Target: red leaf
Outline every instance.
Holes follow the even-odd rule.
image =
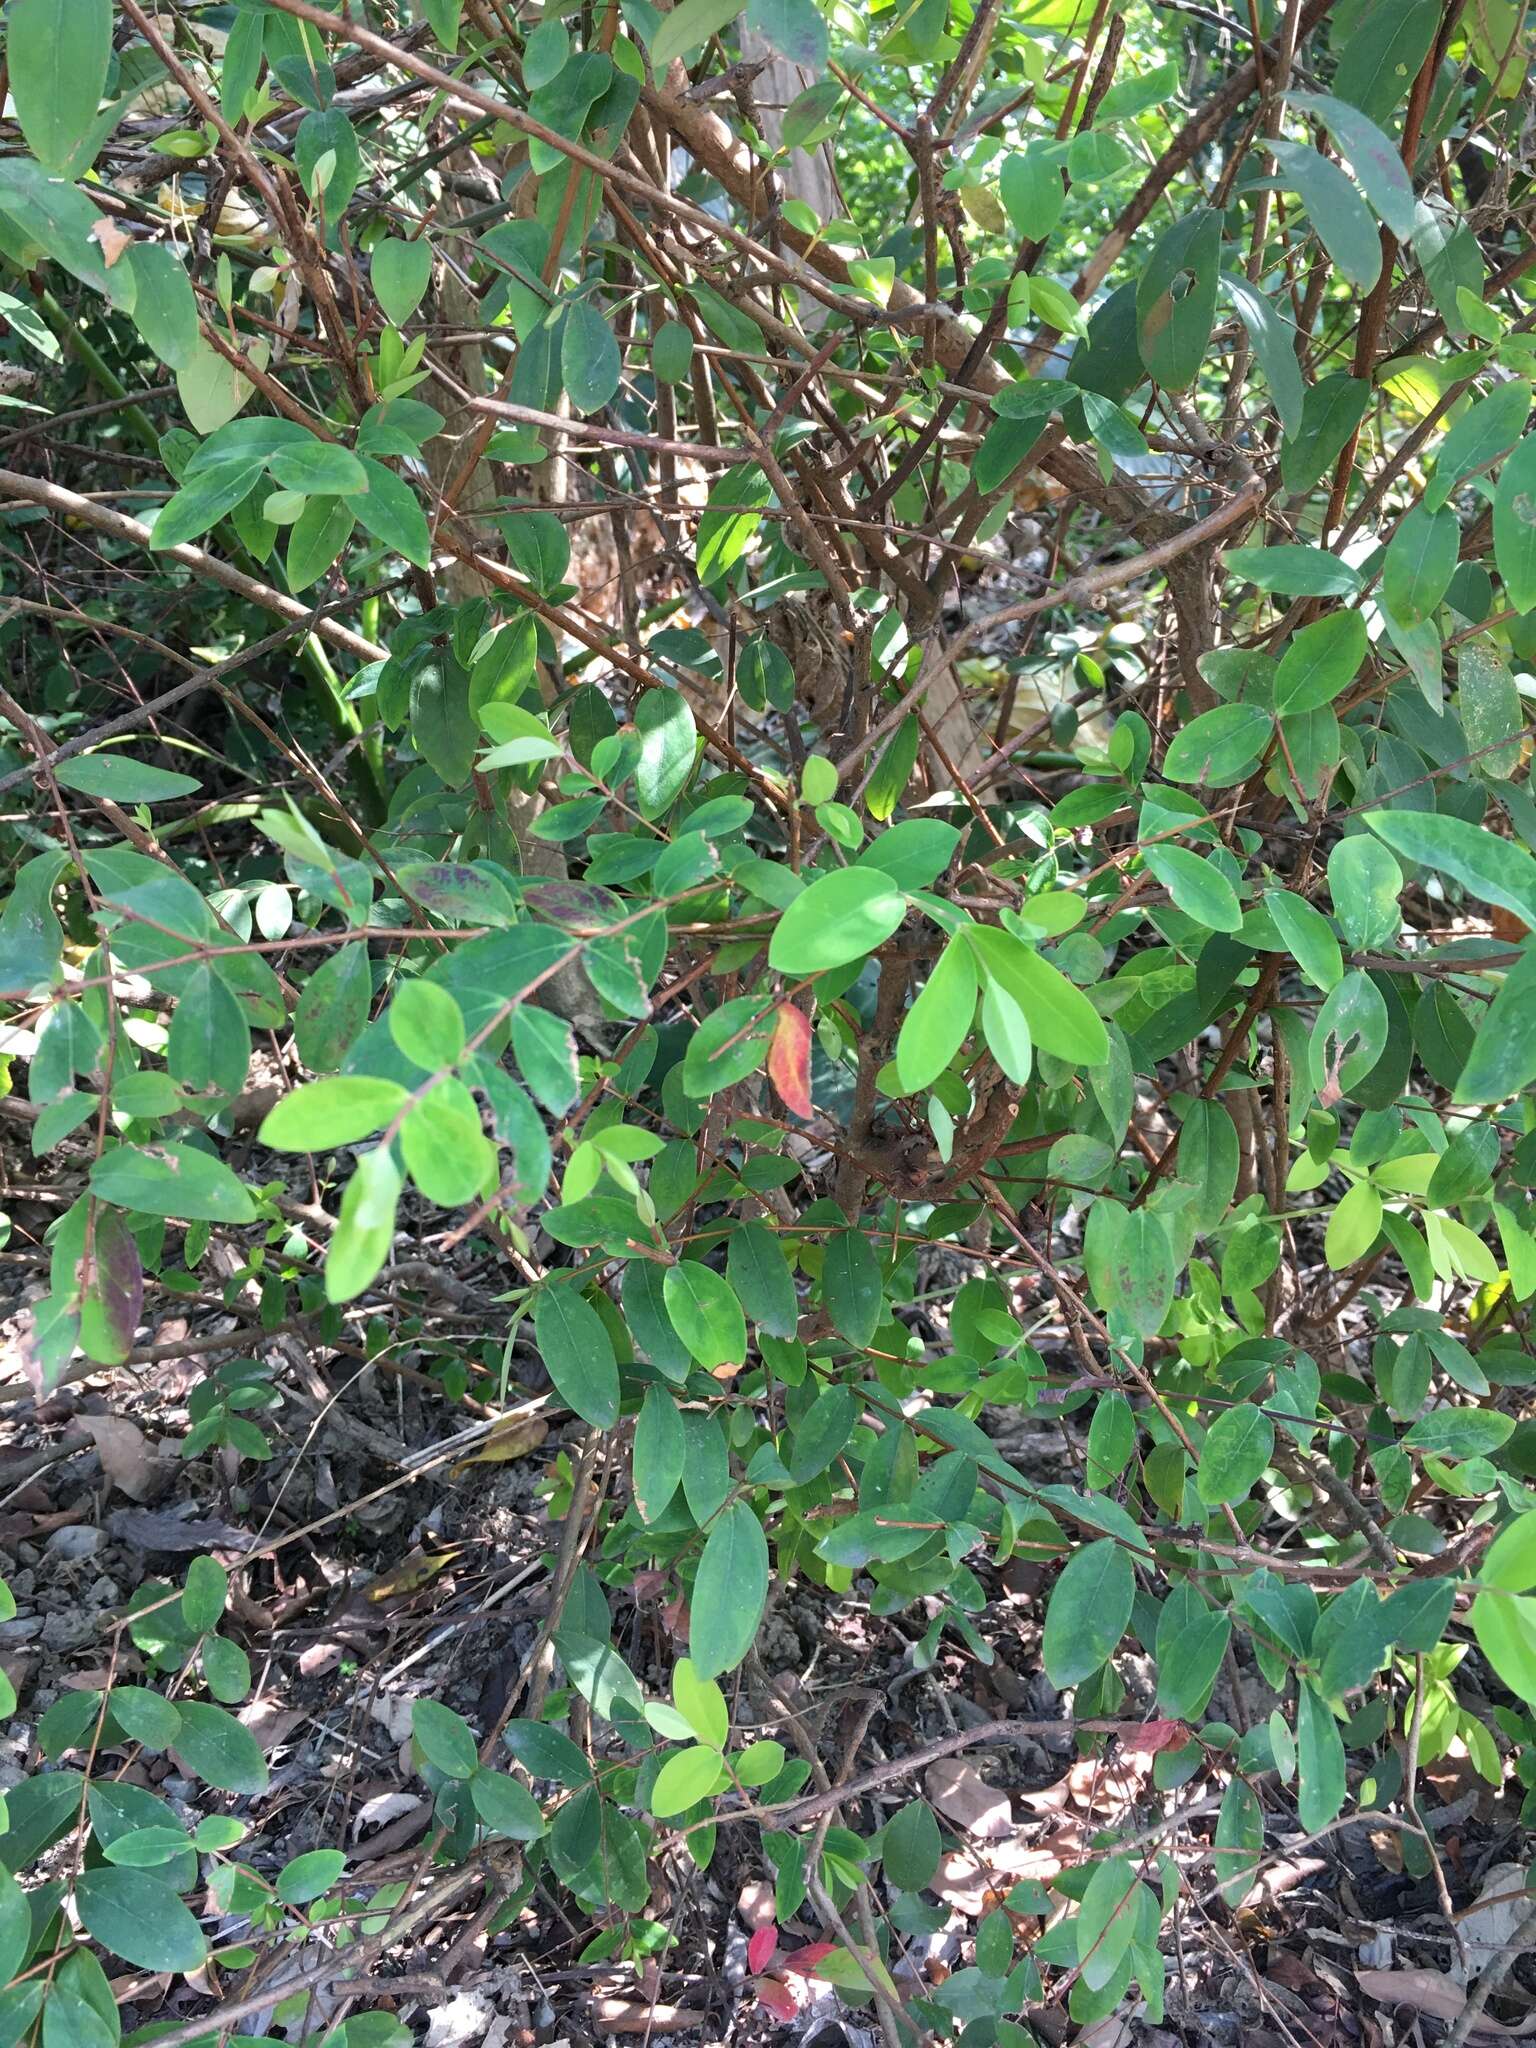
[[[78,1274],[81,1290],[81,1344],[88,1357],[103,1365],[119,1363],[128,1357],[142,1309],[144,1282],[138,1244],[117,1211],[96,1205],[89,1254],[81,1259]]]
[[[806,1976],[812,1974],[818,1964],[834,1952],[836,1944],[828,1942],[806,1944],[785,1959],[781,1967],[784,1971]]]
[[[1140,1724],[1127,1724],[1121,1731],[1122,1746],[1128,1751],[1140,1754],[1155,1755],[1166,1749],[1182,1747],[1189,1739],[1189,1729],[1183,1721],[1174,1719],[1156,1719]]]
[[[777,1947],[778,1933],[776,1926],[771,1923],[756,1930],[750,1938],[748,1949],[748,1970],[755,1975],[759,1974],[765,1969],[772,1958]]]
[[[758,2002],[783,2022],[792,2022],[796,2017],[799,2008],[796,1998],[786,1985],[773,1978],[763,1978],[758,1981],[756,1987]]]
[[[811,1025],[807,1017],[791,1003],[777,1005],[775,1026],[769,1049],[767,1065],[770,1079],[787,1107],[794,1115],[808,1119],[815,1113],[810,1094]]]

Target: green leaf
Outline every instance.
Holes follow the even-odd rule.
[[[1470,1619],[1480,1649],[1499,1678],[1526,1705],[1536,1704],[1536,1601],[1492,1588],[1479,1592],[1472,1604]]]
[[[52,773],[62,786],[90,795],[106,797],[119,803],[156,803],[195,793],[202,786],[196,779],[143,763],[119,752],[91,752],[57,764]]]
[[[400,983],[388,1012],[388,1025],[393,1042],[408,1059],[428,1073],[457,1065],[465,1049],[466,1032],[463,1014],[453,996],[435,983],[420,978]]]
[[[1346,1765],[1342,1738],[1333,1713],[1308,1682],[1298,1684],[1297,1719],[1297,1780],[1298,1810],[1302,1827],[1311,1835],[1328,1826],[1342,1810],[1346,1788]]]
[[[1233,1776],[1223,1796],[1214,1839],[1214,1863],[1221,1896],[1231,1911],[1238,1908],[1254,1883],[1264,1846],[1264,1815],[1257,1796],[1243,1778]]]
[[[265,464],[258,459],[242,463],[220,464],[190,480],[159,509],[154,521],[150,545],[157,551],[194,540],[204,534],[250,494],[264,474]]]
[[[1367,115],[1345,98],[1291,90],[1286,96],[1292,105],[1318,115],[1352,165],[1357,178],[1378,215],[1400,241],[1408,242],[1416,231],[1416,199],[1399,149]],[[1341,76],[1345,75],[1346,58],[1341,65]]]
[[[1305,401],[1305,388],[1296,356],[1294,330],[1282,319],[1268,299],[1242,276],[1225,272],[1220,279],[1221,289],[1230,300],[1244,326],[1260,368],[1268,384],[1287,441],[1295,437],[1301,427]],[[1249,551],[1230,550],[1227,557],[1229,564],[1233,553]]]
[[[1456,1079],[1454,1099],[1457,1104],[1488,1104],[1502,1102],[1523,1092],[1536,1078],[1536,951],[1526,950],[1506,975],[1471,1044],[1467,1059]]]
[[[647,1389],[635,1429],[632,1458],[632,1490],[636,1508],[643,1522],[655,1522],[670,1504],[682,1479],[685,1455],[685,1434],[674,1398],[666,1388],[654,1384]]]
[[[559,1397],[584,1420],[599,1429],[611,1429],[618,1419],[620,1391],[617,1364],[606,1324],[572,1283],[556,1281],[546,1284],[535,1298],[533,1321],[538,1349]]]
[[[339,1849],[320,1849],[299,1855],[289,1860],[278,1874],[275,1887],[279,1900],[291,1906],[304,1906],[322,1896],[340,1881],[346,1866],[346,1855]]]
[[[1102,1065],[1109,1057],[1109,1040],[1102,1020],[1085,994],[1023,941],[997,927],[976,925],[965,928],[967,939],[977,951],[985,977],[998,984],[1024,1014],[1034,1045],[1070,1063],[1090,1067]]]
[[[134,273],[122,264],[108,270],[100,244],[91,232],[101,215],[80,190],[49,175],[40,164],[27,157],[17,156],[0,161],[0,210],[29,240],[39,245],[53,261],[125,310],[131,310],[134,293]]]
[[[1231,1636],[1231,1616],[1207,1604],[1198,1591],[1186,1582],[1173,1587],[1159,1617],[1155,1642],[1155,1656],[1158,1672],[1158,1708],[1173,1718],[1192,1719],[1205,1711]]]
[[[815,974],[844,965],[874,950],[893,934],[906,917],[907,901],[888,875],[874,869],[854,866],[819,876],[780,917],[769,945],[769,965],[778,972],[797,977]]]
[[[761,514],[773,500],[773,491],[761,467],[753,462],[727,470],[710,490],[706,508],[698,524],[696,563],[700,583],[708,587],[723,579],[746,551],[761,524]],[[683,5],[664,18],[661,34],[686,11],[700,5],[714,6],[716,0],[683,0]]]
[[[1493,521],[1495,559],[1510,603],[1520,613],[1536,609],[1536,434],[1525,437],[1503,463],[1495,495]]]
[[[368,477],[360,458],[338,444],[312,438],[307,441],[289,444],[279,449],[270,457],[267,465],[275,481],[284,489],[308,496],[325,494],[343,496],[367,491]]]
[[[854,863],[855,868],[880,870],[901,890],[917,890],[931,886],[953,858],[961,836],[955,827],[930,817],[904,820],[876,837],[858,856]]]
[[[729,1738],[730,1726],[729,1709],[720,1687],[711,1680],[701,1678],[691,1660],[684,1656],[674,1667],[672,1684],[674,1708],[701,1743],[718,1751],[723,1751]]]
[[[562,325],[561,370],[564,388],[578,414],[591,415],[606,407],[618,390],[622,369],[621,355],[609,321],[586,299],[573,301],[567,308]]]
[[[215,1559],[209,1556],[197,1556],[189,1563],[181,1603],[183,1617],[189,1629],[199,1636],[215,1629],[223,1615],[228,1595],[228,1575]]]
[[[1103,1284],[1105,1308],[1118,1311],[1142,1336],[1154,1336],[1164,1321],[1173,1298],[1176,1277],[1172,1245],[1163,1218],[1147,1208],[1114,1212],[1116,1219],[1110,1233],[1108,1259]]]
[[[776,1338],[787,1339],[794,1337],[798,1322],[799,1308],[793,1272],[775,1233],[760,1223],[745,1223],[732,1232],[727,1249],[727,1274],[747,1318]]]
[[[1407,859],[1450,876],[1479,900],[1513,912],[1527,925],[1536,928],[1536,859],[1517,845],[1459,817],[1426,812],[1376,811],[1366,813],[1363,822],[1390,848]]]
[[[1458,708],[1475,772],[1487,780],[1504,781],[1518,775],[1523,756],[1522,734],[1525,716],[1518,687],[1504,658],[1487,642],[1467,642],[1458,651]]]
[[[693,337],[688,328],[676,321],[666,321],[657,328],[652,344],[652,368],[655,376],[662,384],[675,385],[682,383],[689,375],[694,349]]]
[[[217,1789],[238,1793],[256,1794],[267,1790],[268,1770],[259,1747],[250,1732],[226,1710],[201,1702],[183,1700],[177,1703],[182,1723],[173,1749],[191,1773]]]
[[[134,279],[133,320],[141,335],[159,360],[175,371],[191,366],[201,342],[197,300],[183,263],[166,243],[136,243],[120,260],[130,261]]]
[[[903,1092],[915,1093],[930,1087],[946,1069],[968,1036],[974,1016],[978,989],[977,959],[961,933],[949,939],[917,998],[903,1020],[896,1047],[896,1066]]]
[[[769,1575],[768,1547],[761,1524],[746,1501],[738,1500],[726,1509],[709,1534],[700,1559],[690,1603],[690,1658],[700,1678],[715,1678],[737,1667],[755,1640],[767,1594]]]
[[[1142,264],[1136,283],[1137,344],[1143,364],[1154,381],[1170,389],[1181,390],[1193,382],[1205,358],[1214,322],[1219,276],[1221,217],[1214,209],[1198,208],[1163,231]]]
[[[1349,686],[1363,663],[1369,646],[1364,620],[1358,611],[1341,610],[1302,628],[1293,636],[1280,662],[1275,681],[1275,710],[1282,716],[1299,714],[1329,704]]]
[[[1432,1455],[1457,1459],[1486,1456],[1506,1443],[1516,1427],[1511,1418],[1495,1411],[1470,1408],[1444,1408],[1433,1410],[1410,1428],[1403,1439],[1404,1446]]]
[[[306,1083],[286,1094],[266,1115],[258,1133],[260,1142],[278,1151],[313,1152],[358,1142],[387,1126],[407,1101],[407,1092],[398,1082],[361,1075],[335,1075]]]
[[[689,59],[712,37],[727,28],[742,10],[743,0],[680,0],[680,4],[661,17],[649,43],[651,66],[658,83],[662,83],[665,70],[675,58]]]
[[[1021,240],[1043,242],[1057,226],[1066,200],[1060,151],[1055,145],[1035,143],[1023,150],[1015,151],[1004,159],[999,178],[999,194],[1016,234]]]
[[[32,1934],[31,1911],[26,1894],[8,1871],[0,1870],[0,1978],[8,1985],[17,1974],[31,1948]]]
[[[829,54],[829,38],[826,24],[814,0],[747,0],[746,25],[790,63],[814,74],[825,71]]]
[[[903,1891],[919,1891],[930,1883],[937,1871],[942,1851],[942,1839],[938,1823],[930,1806],[921,1799],[912,1801],[898,1811],[885,1826],[881,1840],[881,1854],[886,1879]]]
[[[405,1179],[392,1156],[391,1147],[379,1145],[360,1157],[343,1196],[338,1226],[327,1253],[325,1271],[326,1298],[333,1304],[345,1303],[364,1291],[384,1264],[393,1242],[397,1202]]]
[[[661,815],[673,803],[692,773],[697,751],[697,730],[692,710],[680,691],[660,688],[645,692],[635,709],[635,724],[640,736],[640,753],[634,771],[641,815],[648,819]]]
[[[710,1013],[687,1042],[681,1076],[684,1093],[694,1100],[704,1100],[721,1089],[743,1080],[763,1064],[774,1033],[776,1010],[758,995],[737,996]]]
[[[372,537],[421,569],[431,568],[431,544],[427,518],[412,488],[398,475],[370,456],[359,458],[368,485],[365,491],[348,501],[357,520]]]
[[[1076,1684],[1098,1672],[1117,1647],[1129,1622],[1136,1589],[1130,1557],[1114,1539],[1106,1538],[1091,1543],[1074,1553],[1060,1575],[1047,1606],[1042,1653],[1046,1674],[1057,1688]]]
[[[703,1745],[696,1745],[675,1752],[669,1756],[658,1773],[651,1790],[650,1811],[659,1818],[674,1818],[729,1784],[719,1751]]]
[[[175,1705],[149,1688],[138,1686],[119,1686],[112,1689],[108,1699],[112,1713],[119,1726],[134,1740],[153,1750],[162,1751],[173,1744],[181,1724],[180,1715]]]
[[[1211,931],[1236,932],[1243,923],[1243,911],[1231,882],[1213,861],[1181,846],[1165,844],[1145,846],[1142,856],[1147,868],[1168,890],[1175,907]]]
[[[1423,504],[1433,511],[1446,504],[1457,483],[1468,474],[1486,469],[1517,442],[1533,402],[1531,385],[1516,378],[1497,385],[1489,395],[1474,402],[1450,427],[1436,452],[1435,472],[1424,493]]]
[[[311,1069],[322,1074],[340,1066],[348,1050],[367,1023],[373,988],[365,944],[342,945],[310,976],[301,993],[294,1017],[294,1036],[301,1060]]]
[[[1393,617],[1411,626],[1429,618],[1443,599],[1456,569],[1461,538],[1459,522],[1449,509],[1430,513],[1422,504],[1410,508],[1401,521],[1388,546],[1383,566],[1382,598]]]
[[[88,168],[97,140],[96,112],[104,91],[112,49],[113,11],[109,0],[12,0],[6,12],[6,56],[10,89],[22,134],[43,169],[59,178],[74,179]]]
[[[1285,185],[1301,198],[1312,227],[1341,273],[1361,290],[1369,290],[1380,276],[1382,255],[1378,228],[1352,180],[1341,168],[1312,146],[1280,139],[1269,142]]]
[[[337,559],[352,533],[355,523],[355,506],[345,498],[329,496],[309,499],[290,531],[285,564],[290,590],[297,594],[319,580]]]
[[[199,1093],[216,1093],[234,1097],[244,1088],[250,1057],[250,1030],[237,997],[208,964],[195,967],[184,986],[171,1021],[166,1048],[168,1070],[182,1086]]]
[[[1302,544],[1230,548],[1223,551],[1221,561],[1228,573],[1247,580],[1266,591],[1278,591],[1288,595],[1353,597],[1360,589],[1360,574],[1345,561],[1321,548]]]
[[[477,1744],[472,1731],[462,1716],[436,1701],[420,1698],[413,1702],[411,1726],[414,1745],[428,1763],[448,1777],[461,1780],[471,1778],[479,1767]]]
[[[256,1208],[248,1191],[224,1162],[189,1144],[162,1144],[150,1146],[117,1145],[96,1160],[88,1174],[91,1191],[107,1202],[148,1216],[244,1225],[256,1219]]]
[[[547,1831],[544,1816],[529,1791],[518,1780],[482,1767],[469,1779],[471,1796],[477,1814],[490,1832],[508,1839],[525,1842],[538,1841]]]
[[[1233,703],[1215,706],[1178,730],[1170,741],[1162,764],[1167,780],[1227,789],[1244,781],[1258,763],[1274,732],[1273,720],[1267,711],[1254,704]]]
[[[1282,940],[1289,949],[1302,973],[1319,989],[1327,993],[1344,977],[1343,953],[1330,921],[1303,897],[1287,890],[1277,888],[1266,891],[1264,902]]]
[[[411,242],[391,237],[375,244],[370,253],[370,275],[375,294],[387,317],[395,327],[401,328],[420,304],[431,280],[433,256],[431,243],[424,236]]]
[[[1256,1405],[1245,1401],[1221,1413],[1210,1427],[1201,1450],[1196,1482],[1201,1504],[1212,1508],[1244,1499],[1270,1462],[1276,1433],[1270,1417]]]
[[[1369,383],[1337,372],[1309,387],[1304,398],[1301,430],[1283,445],[1281,456],[1282,481],[1289,492],[1308,491],[1325,471],[1330,469],[1359,426],[1371,402],[1372,392]],[[1371,226],[1372,246],[1378,249],[1376,230]]]
[[[1384,0],[1359,21],[1355,33],[1345,39],[1334,81],[1336,96],[1363,110],[1374,122],[1385,122],[1404,99],[1433,45],[1440,23],[1438,0]]]
[[[207,1943],[192,1913],[165,1881],[145,1871],[106,1866],[82,1873],[75,1886],[75,1899],[83,1927],[102,1946],[140,1970],[184,1973],[199,1970],[208,1957]]]
[[[1102,1990],[1113,1982],[1138,1930],[1137,1898],[1142,1889],[1135,1864],[1126,1857],[1107,1857],[1094,1866],[1076,1922],[1077,1956],[1084,1983],[1092,1990]]]
[[[662,1292],[668,1317],[696,1363],[707,1371],[743,1365],[746,1357],[746,1328],[741,1306],[725,1277],[694,1259],[683,1259],[665,1269]]]
[[[867,1236],[862,1231],[842,1230],[831,1233],[824,1247],[822,1282],[824,1299],[835,1328],[858,1348],[869,1346],[883,1316],[883,1290],[879,1262]]]

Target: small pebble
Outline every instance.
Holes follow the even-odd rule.
[[[93,1556],[103,1541],[101,1530],[88,1525],[70,1523],[55,1530],[47,1538],[45,1548],[48,1555],[70,1561],[77,1561]]]

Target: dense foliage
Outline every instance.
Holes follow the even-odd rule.
[[[1366,1808],[1446,1891],[1420,1773],[1453,1750],[1493,1787],[1536,1787],[1536,1366],[1526,1316],[1536,1290],[1536,810],[1526,772],[1536,601],[1530,30],[1517,0],[1262,0],[1255,11],[1065,0],[717,0],[353,5],[8,0],[0,218],[5,688],[0,689],[0,1110],[12,1181],[63,1190],[45,1245],[11,1235],[17,1358],[36,1395],[135,1360],[158,1301],[259,1299],[238,1351],[210,1350],[182,1451],[239,1489],[288,1393],[281,1339],[399,1361],[380,1293],[410,1246],[419,1305],[406,1340],[444,1406],[571,1419],[551,1472],[550,1624],[497,1727],[420,1698],[412,1738],[438,1823],[413,1881],[367,1884],[337,1842],[268,1875],[256,1856],[267,1764],[238,1713],[253,1684],[228,1585],[275,1545],[142,1587],[114,1640],[137,1671],[50,1707],[0,1842],[0,2036],[110,2048],[120,2027],[110,1971],[200,1973],[228,2025],[399,1963],[456,1900],[509,1927],[536,1885],[555,1892],[601,1958],[664,1948],[673,1875],[745,1832],[779,1920],[820,1925],[818,1969],[899,2043],[938,2032],[986,2048],[1049,1998],[1082,2023],[1163,1999],[1164,1943],[1184,1900],[1236,1907],[1270,1852]],[[1145,1802],[1080,1861],[1001,1897],[945,1982],[896,1981],[904,1946],[948,1919],[929,1890],[947,1845],[921,1767],[1007,1729],[970,1727],[844,1791],[758,1650],[765,1615],[802,1597],[900,1620],[917,1667],[993,1656],[984,1621],[1009,1559],[1035,1569],[1014,1621],[1086,1751],[1154,1749]],[[471,1244],[499,1258],[505,1325],[468,1351],[418,1269]],[[670,1618],[671,1670],[615,1645],[611,1597],[647,1574]],[[144,1751],[211,1794],[196,1830],[121,1767]],[[761,1938],[751,1961],[771,2013],[789,1997]],[[1047,1462],[1009,1452],[1020,1425],[1049,1425]],[[354,2048],[399,2031],[367,2012],[344,2022]]]

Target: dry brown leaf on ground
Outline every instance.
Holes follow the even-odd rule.
[[[1528,1876],[1522,1865],[1502,1862],[1487,1870],[1474,1903],[1460,1916],[1459,1927],[1467,1960],[1453,1954],[1447,1972],[1459,1985],[1476,1978],[1488,1961],[1511,1940],[1531,1910],[1533,1897],[1525,1888]]]
[[[1392,1970],[1360,1970],[1355,1979],[1363,1993],[1384,2003],[1406,2006],[1447,2023],[1455,2022],[1466,2005],[1466,1990],[1442,1972],[1425,1969],[1400,1969]],[[1536,2031],[1536,2014],[1516,2026],[1506,2026],[1483,2012],[1477,2019],[1473,2030],[1506,2037],[1527,2036]]]
[[[149,1440],[136,1424],[122,1417],[84,1415],[79,1418],[80,1425],[92,1438],[105,1475],[119,1490],[135,1501],[144,1502],[161,1492],[173,1474],[176,1466],[161,1454],[160,1447]]]
[[[952,1759],[944,1759],[930,1766],[925,1779],[929,1799],[944,1815],[979,1840],[999,1840],[1013,1834],[1015,1823],[1008,1793],[985,1782],[972,1764]]]

